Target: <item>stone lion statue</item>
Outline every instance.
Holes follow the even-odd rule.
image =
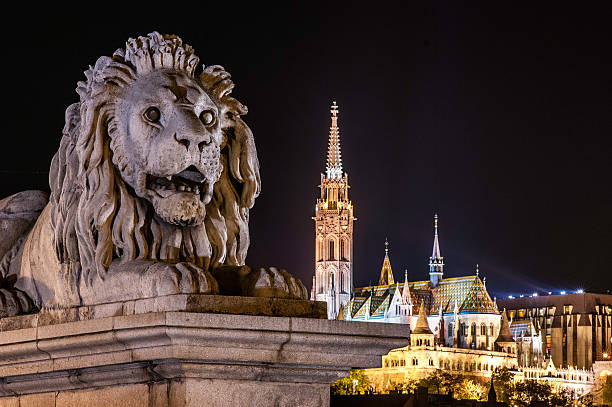
[[[68,107],[60,146],[52,161],[50,172],[50,197],[39,191],[25,191],[0,201],[0,229],[3,233],[0,243],[0,316],[31,312],[46,306],[71,307],[182,293],[194,293],[306,298],[306,290],[299,280],[277,268],[253,269],[245,265],[249,239],[249,211],[260,192],[259,165],[252,133],[241,117],[248,109],[230,95],[234,86],[228,73],[220,66],[201,66],[192,48],[178,37],[154,33],[127,41],[125,49],[119,49],[110,57],[102,57],[85,72],[86,80],[78,83],[79,102]]]

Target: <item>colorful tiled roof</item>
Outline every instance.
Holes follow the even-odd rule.
[[[426,309],[429,315],[439,313],[442,306],[442,313],[453,313],[456,302],[460,313],[487,313],[498,314],[499,312],[479,277],[475,275],[441,279],[437,288],[431,289],[429,280],[408,282],[408,286],[413,303],[416,307],[425,302]],[[366,313],[357,314],[366,298],[372,297],[370,305],[370,315],[384,315],[396,290],[403,290],[405,283],[399,283],[355,288],[351,309],[354,318]]]

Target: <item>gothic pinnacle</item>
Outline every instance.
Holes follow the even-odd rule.
[[[331,125],[330,130],[328,151],[327,166],[326,170],[327,174],[327,178],[334,178],[338,179],[342,178],[343,174],[341,155],[339,134],[338,121],[337,123],[339,110],[335,100],[331,107]]]

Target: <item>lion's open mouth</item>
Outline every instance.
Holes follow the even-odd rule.
[[[199,195],[202,200],[207,201],[209,200],[204,198],[208,198],[212,193],[212,186],[210,181],[205,178],[207,177],[194,167],[196,166],[191,166],[177,174],[159,177],[147,173],[147,188],[153,191],[163,199],[178,192],[191,193],[195,195]]]

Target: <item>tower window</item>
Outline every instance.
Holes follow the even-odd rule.
[[[329,260],[334,260],[335,257],[334,242],[335,241],[331,240],[329,242]]]
[[[344,274],[345,273],[341,272],[339,278],[340,276],[340,292],[344,293],[345,291],[345,286],[344,288],[345,283],[345,279]]]
[[[335,288],[335,277],[333,272],[332,271],[330,278],[331,276],[331,290],[333,291]]]
[[[341,240],[340,243],[340,258],[343,259],[345,258],[345,244],[344,240]]]

